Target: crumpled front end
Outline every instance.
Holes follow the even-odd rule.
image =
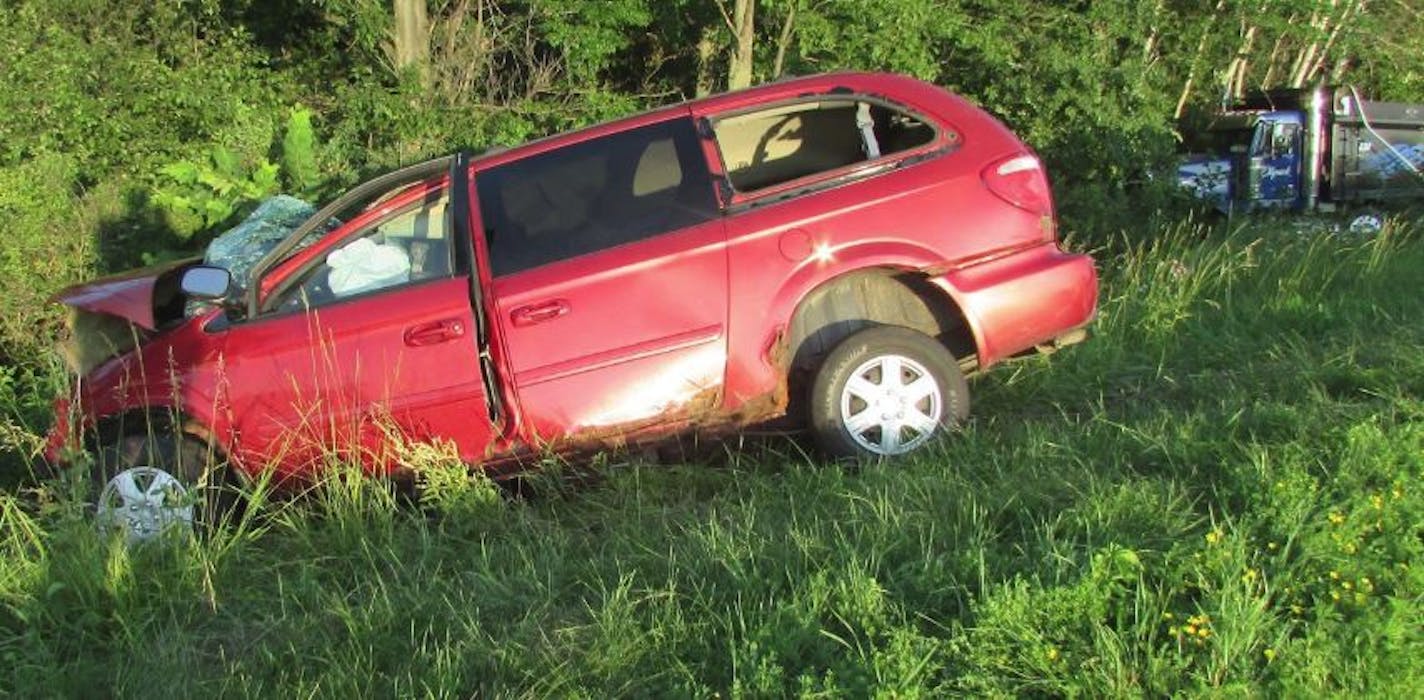
[[[57,344],[57,349],[73,376],[84,377],[106,360],[131,352],[152,337],[154,332],[129,321],[109,314],[92,312],[71,306],[66,321],[64,334]]]
[[[131,271],[68,287],[53,296],[51,300],[69,307],[65,333],[60,342],[59,349],[70,369],[83,377],[106,360],[129,352],[146,342],[158,332],[182,322],[184,318],[183,297],[180,288],[180,279],[184,271],[196,263],[198,259],[185,259],[147,268]]]

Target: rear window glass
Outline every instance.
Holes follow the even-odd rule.
[[[719,119],[714,123],[714,132],[733,187],[739,191],[750,192],[920,146],[933,140],[935,132],[932,127],[913,115],[873,102],[849,99],[794,103]]]

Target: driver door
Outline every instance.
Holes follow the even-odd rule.
[[[1251,166],[1253,181],[1253,193],[1258,207],[1274,209],[1292,208],[1296,205],[1299,195],[1300,170],[1301,166],[1300,126],[1294,123],[1277,121],[1262,123],[1254,149]]]
[[[227,331],[225,363],[232,423],[237,431],[238,458],[295,472],[312,468],[334,455],[357,460],[367,469],[391,468],[401,463],[400,443],[408,439],[452,441],[463,460],[474,463],[484,457],[495,434],[486,405],[475,340],[467,257],[455,254],[460,241],[450,223],[450,209],[443,182],[438,180],[401,184],[356,207],[357,213],[309,247],[295,252],[260,280],[266,290],[256,318],[233,324]]]

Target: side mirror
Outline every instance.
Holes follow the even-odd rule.
[[[206,301],[221,302],[226,299],[231,288],[231,276],[229,271],[222,268],[200,265],[189,269],[183,273],[180,283],[181,291],[191,298]]]

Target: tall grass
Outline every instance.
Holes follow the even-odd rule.
[[[727,451],[725,458],[669,466],[610,460],[595,485],[511,500],[486,481],[466,479],[438,447],[417,456],[426,487],[419,505],[403,505],[383,483],[339,469],[309,498],[266,504],[204,541],[130,551],[95,536],[62,483],[0,497],[0,665],[0,694],[431,696],[686,696],[1265,693],[1399,695],[1424,683],[1424,322],[1424,244],[1417,229],[1399,223],[1372,239],[1298,233],[1288,225],[1263,221],[1221,232],[1187,222],[1097,250],[1105,284],[1096,338],[1063,353],[1002,368],[975,381],[975,418],[963,431],[907,461],[851,469],[824,466],[785,441]]]

